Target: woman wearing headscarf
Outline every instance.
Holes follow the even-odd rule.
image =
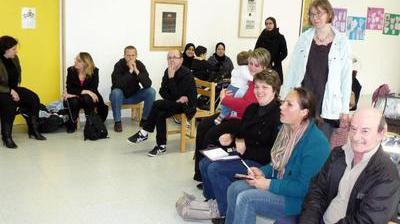
[[[217,42],[215,49],[215,53],[211,56],[209,57],[208,62],[214,67],[214,71],[221,77],[214,77],[214,79],[223,78],[228,78],[228,80],[231,76],[231,73],[233,69],[233,64],[231,60],[225,53],[225,45],[223,42],[219,42],[218,44]]]
[[[271,56],[271,64],[273,69],[278,72],[280,79],[281,83],[283,83],[283,79],[282,62],[287,56],[287,47],[285,37],[279,32],[279,28],[277,26],[276,21],[274,17],[268,17],[265,21],[265,28],[260,35],[257,40],[255,47],[255,49],[260,47],[266,49],[270,52]]]
[[[182,54],[183,56],[183,61],[182,65],[192,70],[192,64],[195,57],[195,45],[192,43],[187,43]]]

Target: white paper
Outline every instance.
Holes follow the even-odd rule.
[[[21,11],[21,15],[22,27],[24,29],[35,29],[36,27],[36,8],[33,8],[23,7]]]
[[[216,148],[212,149],[206,150],[201,151],[207,158],[213,161],[220,160],[226,160],[239,159],[241,158],[237,155],[234,155],[230,156],[226,151],[221,148]]]

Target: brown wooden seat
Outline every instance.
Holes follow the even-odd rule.
[[[197,108],[197,110],[190,122],[190,126],[189,133],[187,133],[188,128],[186,121],[187,121],[185,113],[174,115],[179,118],[180,118],[181,122],[179,129],[172,129],[168,128],[167,135],[180,133],[181,137],[180,142],[180,152],[186,152],[186,137],[189,137],[190,142],[194,144],[196,128],[195,126],[196,124],[196,118],[200,118],[210,116],[215,113],[215,103],[216,87],[216,83],[204,81],[199,79],[195,78],[196,86],[197,90],[197,94],[200,95],[206,96],[210,98],[210,105],[209,110],[204,110]]]

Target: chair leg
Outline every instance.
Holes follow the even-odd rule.
[[[142,120],[143,110],[143,104],[142,102],[139,106],[138,110],[137,108],[138,121],[140,122]]]
[[[186,118],[185,114],[182,113],[181,116],[181,135],[180,152],[182,153],[186,151],[186,128],[187,130],[186,123]]]
[[[197,118],[193,117],[190,123],[191,123],[190,126],[190,138],[194,138],[196,137],[195,134],[196,134],[195,131],[196,130],[195,127],[196,123],[196,119]]]

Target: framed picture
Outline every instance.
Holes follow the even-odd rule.
[[[311,26],[308,21],[309,17],[308,13],[309,11],[309,7],[312,1],[313,0],[302,0],[302,10],[300,24],[300,29],[299,34],[300,34],[310,28]]]
[[[186,39],[186,31],[187,9],[187,0],[152,0],[151,9],[150,48],[150,50],[155,51],[161,51],[173,49],[183,49],[185,45]]]
[[[263,26],[263,0],[241,0],[240,5],[239,28],[239,37],[250,38],[256,38],[259,36]]]

